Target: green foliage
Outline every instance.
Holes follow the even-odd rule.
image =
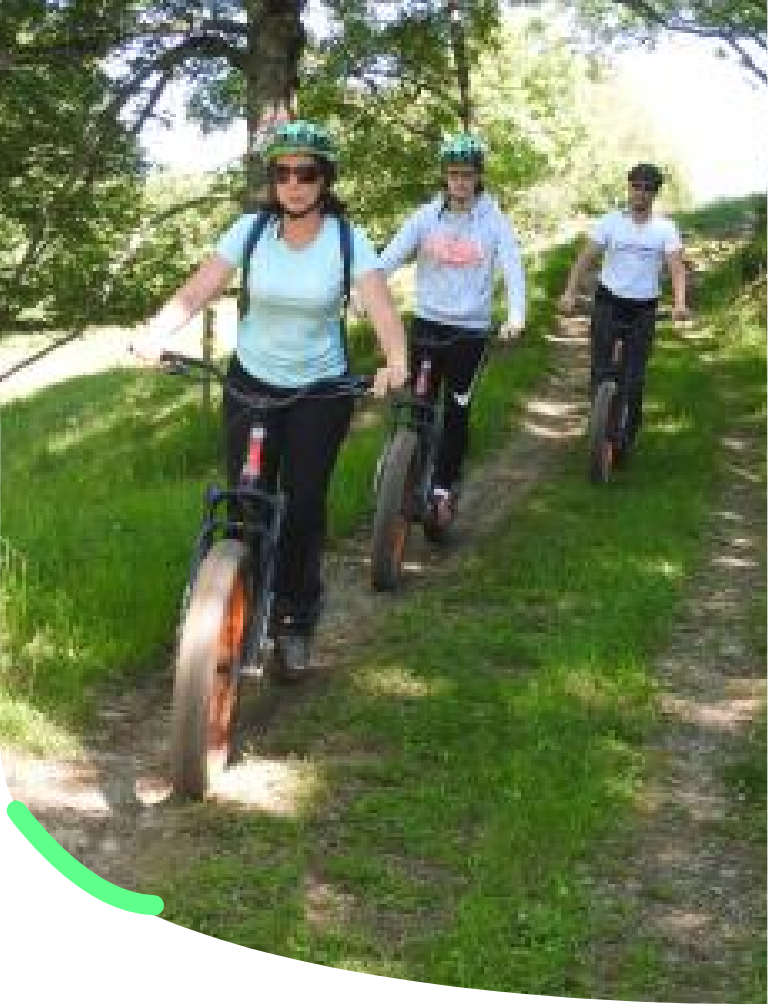
[[[243,945],[313,963],[445,985],[578,997],[620,997],[594,981],[595,893],[583,878],[605,867],[597,856],[636,816],[635,797],[645,772],[644,745],[654,724],[655,655],[679,617],[680,604],[707,538],[702,532],[722,470],[718,461],[726,422],[749,421],[760,434],[765,422],[765,338],[753,291],[727,260],[705,275],[717,293],[703,306],[700,337],[685,342],[662,325],[650,375],[641,458],[602,493],[586,483],[582,443],[563,449],[562,464],[519,500],[499,531],[401,600],[383,601],[361,646],[340,648],[335,672],[252,737],[259,746],[241,767],[256,783],[237,800],[167,808],[162,831],[178,826],[184,842],[163,841],[133,862],[145,887],[165,897],[165,919]],[[114,669],[132,689],[144,671],[167,661],[192,530],[199,516],[203,483],[219,473],[218,428],[201,414],[193,390],[171,379],[124,373],[80,379],[3,408],[3,471],[13,483],[35,479],[35,507],[17,494],[2,493],[2,524],[16,551],[2,569],[5,662],[0,679],[0,722],[14,742],[35,744],[39,719],[14,713],[21,707],[58,719]],[[477,426],[504,439],[521,394],[545,368],[544,345],[569,254],[558,248],[532,283],[533,317],[525,345],[490,364],[479,388]],[[632,999],[663,1001],[681,973],[629,931],[610,947],[617,981],[631,978]],[[760,724],[727,778],[745,795],[758,851],[764,819],[765,740]],[[752,990],[743,1001],[764,1000],[764,955],[757,953],[732,980]],[[265,789],[286,797],[283,815],[263,811],[258,800]],[[364,429],[358,473],[370,477],[373,454]],[[356,434],[346,443],[344,465],[355,466]],[[355,332],[356,352],[368,351],[364,333]],[[710,964],[697,960],[697,981]]]
[[[365,221],[375,240],[385,242],[405,215],[439,188],[438,147],[444,135],[459,129],[460,101],[449,37],[449,19],[439,4],[392,5],[389,19],[380,19],[378,13],[365,14],[364,5],[345,5],[344,32],[333,45],[309,47],[304,60],[305,80],[298,96],[303,116],[328,122],[340,138],[343,153],[342,176],[339,189],[357,217]],[[473,60],[488,45],[496,22],[496,3],[471,4],[466,19],[466,44]]]
[[[108,87],[105,75],[93,65],[68,62],[60,65],[22,65],[13,70],[13,86],[0,90],[0,138],[3,199],[0,208],[0,236],[3,242],[0,277],[5,292],[0,313],[0,331],[41,314],[50,324],[65,324],[99,320],[99,292],[108,277],[108,265],[135,219],[139,186],[133,179],[138,163],[135,145],[118,127],[92,123],[99,118]]]
[[[653,160],[663,165],[668,179],[664,191],[665,205],[675,207],[685,200],[685,190],[673,162],[648,121],[611,70],[610,64],[598,56],[574,53],[569,38],[559,28],[528,12],[511,19],[497,38],[497,49],[486,52],[478,67],[476,89],[498,155],[489,170],[494,187],[511,208],[518,227],[527,235],[557,235],[565,222],[603,212],[626,198],[626,169],[637,160]],[[527,141],[520,145],[516,140],[520,135]]]
[[[476,130],[488,141],[487,186],[513,214],[516,226],[527,236],[550,234],[575,213],[600,213],[625,194],[628,158],[653,158],[665,164],[671,177],[664,196],[673,205],[681,195],[682,184],[647,122],[613,80],[607,67],[595,58],[575,56],[567,38],[539,18],[525,15],[503,19],[499,26],[484,25],[482,37],[471,39],[473,56],[472,90]],[[451,70],[439,45],[422,46],[418,66],[408,66],[413,53],[407,48],[397,75],[369,82],[369,87],[354,86],[340,72],[339,54],[310,53],[306,75],[313,85],[301,94],[302,115],[330,122],[340,138],[344,155],[340,188],[356,216],[364,221],[377,241],[385,241],[410,210],[440,189],[437,153],[440,137],[459,128],[457,102],[444,83]]]
[[[765,280],[766,273],[768,266],[768,250],[766,242],[767,231],[766,224],[766,201],[763,197],[757,202],[753,217],[750,223],[753,229],[751,240],[740,249],[738,255],[738,267],[743,281],[750,282],[761,278]]]
[[[204,180],[151,179],[142,197],[135,135],[173,72],[190,87],[190,111],[211,130],[245,112],[253,123],[262,97],[247,59],[256,24],[240,2],[179,4],[166,0],[145,5],[75,0],[66,3],[4,4],[0,26],[14,70],[14,85],[0,95],[0,141],[6,155],[0,170],[8,195],[0,209],[0,234],[5,250],[0,269],[7,293],[0,317],[0,330],[13,328],[17,314],[31,322],[69,326],[82,321],[135,322],[166,297],[201,258],[242,201],[246,181],[242,170]],[[499,18],[502,9],[532,6],[486,1],[464,5],[464,44],[470,63],[475,126],[489,140],[488,182],[526,237],[556,230],[560,221],[576,212],[596,213],[621,196],[628,154],[666,161],[645,126],[605,76],[598,60],[572,56],[563,38],[541,17]],[[345,148],[339,191],[378,243],[386,240],[408,212],[440,187],[436,153],[441,136],[458,128],[461,105],[446,4],[434,2],[370,5],[360,0],[326,3],[334,18],[326,36],[305,48],[299,99],[302,115],[329,122]],[[277,35],[258,41],[280,48],[284,41]],[[108,54],[109,79],[96,61]],[[133,236],[140,235],[138,250],[128,252]]]
[[[597,495],[585,481],[581,452],[574,451],[558,474],[516,507],[505,527],[445,576],[381,611],[363,646],[350,651],[342,673],[258,739],[258,755],[282,765],[301,793],[291,818],[277,818],[245,805],[226,811],[202,807],[184,822],[199,853],[196,861],[150,864],[151,887],[164,895],[168,920],[247,946],[315,963],[431,983],[533,994],[618,998],[626,983],[633,1000],[673,1000],[665,992],[681,986],[679,959],[658,952],[628,925],[611,942],[610,984],[596,982],[594,972],[596,889],[581,876],[605,873],[604,845],[637,821],[636,796],[645,772],[644,745],[654,725],[654,656],[678,616],[689,576],[701,558],[702,530],[717,481],[712,463],[724,425],[721,389],[742,387],[745,416],[754,397],[765,402],[765,370],[749,336],[712,364],[727,325],[744,316],[738,278],[731,274],[729,313],[707,314],[717,336],[705,337],[700,354],[664,329],[654,361],[640,471],[628,470],[609,492]],[[731,976],[733,992],[749,983],[764,989],[764,956],[758,953]],[[697,961],[696,987],[707,987],[707,966],[723,981],[716,960]],[[759,791],[761,779],[741,770],[745,791]],[[249,864],[257,859],[269,865],[255,873]]]
[[[236,191],[237,180],[226,174],[193,174],[183,175],[158,172],[147,175],[140,204],[141,216],[139,231],[142,235],[140,247],[121,275],[121,281],[111,301],[111,318],[134,324],[159,307],[213,248],[217,238],[240,211]]]
[[[751,0],[689,0],[683,5],[666,0],[620,0],[614,3],[607,0],[576,0],[575,6],[593,38],[605,46],[617,40],[636,44],[656,39],[662,32],[681,33],[714,40],[721,44],[721,51],[736,59],[745,70],[764,83],[766,82],[766,5]]]
[[[28,719],[17,711],[26,705],[52,722],[78,720],[90,706],[86,691],[114,672],[129,676],[166,660],[192,543],[201,514],[205,485],[223,478],[218,408],[211,416],[200,412],[199,393],[181,380],[128,371],[76,379],[40,392],[30,399],[3,406],[3,473],[9,485],[32,479],[37,487],[34,507],[19,493],[2,493],[2,533],[19,557],[10,567],[14,574],[3,577],[4,651],[8,658],[0,673],[0,722],[6,698],[6,724],[15,721],[14,737]],[[345,536],[371,515],[373,471],[390,415],[385,408],[367,410],[342,450],[331,488],[328,529],[332,540]],[[480,384],[476,408],[473,462],[501,443],[510,428],[510,406],[541,374],[545,352],[539,330],[531,326],[525,345],[516,354],[493,361]],[[350,325],[350,348],[356,371],[371,372],[378,358],[369,326]],[[539,309],[537,323],[542,330],[550,318]]]

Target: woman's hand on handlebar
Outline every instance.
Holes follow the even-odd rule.
[[[163,351],[162,346],[156,345],[148,345],[144,343],[134,342],[129,345],[129,352],[139,366],[158,368],[163,365],[162,356]]]
[[[162,363],[162,355],[169,340],[167,328],[153,318],[141,326],[135,336],[129,344],[128,349],[139,365],[150,367],[159,367]]]
[[[383,397],[390,391],[402,389],[408,378],[407,368],[404,362],[399,360],[390,362],[376,371],[373,382],[372,391],[375,397]]]

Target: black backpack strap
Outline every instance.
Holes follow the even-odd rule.
[[[244,249],[241,271],[241,286],[238,301],[238,309],[239,317],[243,317],[248,307],[248,279],[253,251],[271,217],[270,213],[262,211],[257,216],[248,234]]]
[[[351,282],[353,245],[351,225],[348,219],[343,216],[338,216],[340,247],[343,273],[342,294],[342,309],[340,327],[341,338],[346,367],[349,368],[349,358],[346,327],[347,311],[349,306],[351,294]]]
[[[340,248],[343,274],[342,289],[342,311],[340,328],[342,344],[346,366],[349,367],[349,357],[347,344],[346,317],[351,295],[353,242],[350,222],[345,216],[338,216]],[[248,307],[248,275],[253,251],[271,217],[268,212],[259,212],[248,235],[244,249],[241,273],[241,287],[238,301],[239,315],[242,319]]]

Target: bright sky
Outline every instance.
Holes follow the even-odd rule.
[[[168,91],[168,100],[159,111],[164,115],[171,115],[174,120],[172,128],[167,128],[152,122],[142,131],[142,143],[152,160],[160,166],[179,172],[193,172],[213,170],[235,162],[244,155],[246,140],[246,131],[244,119],[225,130],[218,130],[206,136],[195,126],[184,121],[182,89],[175,88]]]
[[[687,173],[694,200],[703,203],[719,196],[736,195],[765,190],[768,177],[768,87],[752,81],[731,62],[712,55],[711,46],[694,39],[678,36],[652,52],[634,49],[619,57],[619,65],[632,91]],[[241,121],[226,131],[204,138],[196,127],[183,123],[181,91],[175,92],[167,109],[176,113],[176,125],[171,131],[156,127],[145,131],[144,139],[154,160],[175,170],[210,170],[238,160],[245,148],[245,126]]]
[[[637,50],[625,53],[618,62],[636,99],[647,112],[659,133],[668,141],[681,166],[687,171],[693,196],[697,201],[706,202],[718,196],[737,195],[766,190],[768,178],[768,87],[749,77],[730,61],[713,56],[711,46],[696,39],[679,37],[662,45],[653,53]]]

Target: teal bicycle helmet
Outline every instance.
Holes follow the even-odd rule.
[[[470,165],[481,171],[484,164],[485,150],[483,145],[476,137],[466,133],[460,133],[445,140],[440,147],[439,155],[440,165],[444,166],[449,164]]]
[[[298,153],[305,153],[325,161],[334,166],[338,164],[338,150],[332,138],[326,129],[310,122],[300,120],[281,124],[269,133],[261,149],[261,154],[266,162],[270,162],[278,157]]]

